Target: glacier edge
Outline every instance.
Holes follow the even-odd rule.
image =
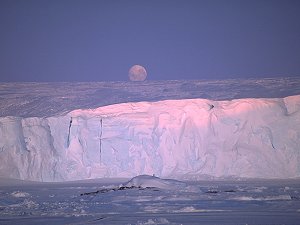
[[[202,99],[168,100],[153,102],[146,102],[126,103],[111,105],[88,110],[75,110],[63,115],[44,118],[33,117],[29,118],[11,117],[0,117],[0,177],[40,181],[65,181],[106,177],[129,177],[146,174],[164,177],[195,179],[206,176],[217,177],[274,178],[289,178],[300,177],[300,95],[283,98],[257,99],[239,99],[227,101],[214,101]]]

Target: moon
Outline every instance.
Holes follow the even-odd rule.
[[[128,74],[130,80],[133,81],[143,81],[145,80],[147,76],[147,72],[145,68],[143,66],[139,65],[135,65],[131,67]]]

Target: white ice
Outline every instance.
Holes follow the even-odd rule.
[[[128,187],[151,188],[156,188],[168,190],[178,190],[178,189],[182,190],[186,188],[188,186],[184,183],[176,180],[170,179],[162,179],[154,176],[144,175],[140,175],[138,176],[133,178],[128,182],[121,186],[124,187]]]
[[[169,100],[154,102],[143,102],[118,104],[87,110],[76,110],[63,115],[43,118],[33,117],[29,118],[11,117],[0,117],[0,177],[40,181],[66,181],[110,177],[131,177],[143,174],[154,175],[159,177],[183,179],[222,178],[294,178],[300,176],[300,95],[283,98],[271,99],[240,99],[229,101],[214,101],[203,99]]]

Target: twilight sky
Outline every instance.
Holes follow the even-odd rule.
[[[9,0],[0,0],[0,82],[9,81],[111,81],[128,80],[128,69],[135,64],[142,64],[147,70],[149,80],[227,78],[290,76],[300,76],[300,1],[295,0],[146,0]]]

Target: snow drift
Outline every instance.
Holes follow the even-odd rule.
[[[4,117],[0,118],[0,176],[8,178],[15,178],[27,180],[52,181],[77,180],[81,179],[107,177],[130,177],[143,174],[177,178],[224,177],[271,178],[287,178],[300,177],[300,95],[279,99],[243,99],[228,101],[212,101],[203,99],[171,100],[152,102],[124,103],[87,110],[76,110],[64,115],[45,118],[32,118]]]
[[[178,180],[166,179],[162,179],[154,176],[144,175],[141,175],[134,177],[129,181],[120,187],[135,188],[155,188],[167,190],[183,190],[187,188],[187,186],[184,182],[176,181]]]

